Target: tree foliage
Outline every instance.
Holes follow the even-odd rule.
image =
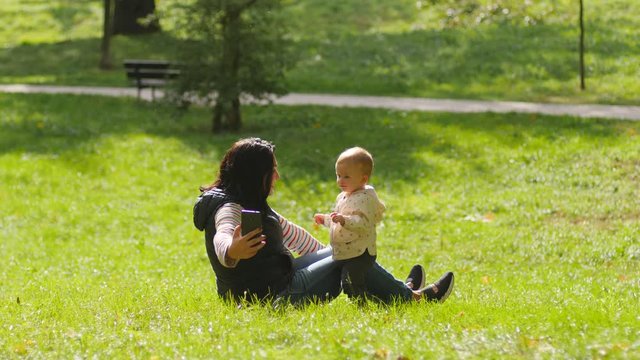
[[[192,4],[183,7],[184,13],[179,29],[185,40],[179,53],[182,72],[177,89],[180,98],[187,99],[195,95],[213,106],[212,131],[239,130],[242,125],[240,106],[241,97],[247,95],[255,99],[266,99],[272,94],[280,95],[286,93],[284,78],[284,71],[292,63],[283,19],[281,17],[281,0],[195,0]]]

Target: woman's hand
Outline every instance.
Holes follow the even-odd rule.
[[[266,245],[266,235],[259,235],[263,228],[259,228],[252,231],[243,236],[241,234],[240,226],[238,225],[234,230],[232,242],[227,251],[227,256],[234,260],[247,259],[255,256],[258,251]]]
[[[325,215],[323,214],[315,214],[314,216],[314,220],[316,224],[320,225],[324,225],[324,219]]]

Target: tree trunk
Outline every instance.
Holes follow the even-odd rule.
[[[242,122],[241,117],[240,102],[239,98],[228,100],[218,98],[214,107],[212,122],[212,133],[218,133],[226,131],[236,131],[240,130]]]
[[[229,126],[230,131],[236,131],[240,130],[242,123],[240,108],[240,101],[238,97],[235,97],[231,102],[231,106],[227,115]]]
[[[110,44],[112,33],[112,0],[104,0],[103,36],[101,46],[101,58],[99,66],[102,69],[107,70],[113,68],[113,64],[111,59],[110,48]]]
[[[222,22],[223,30],[223,48],[220,72],[224,75],[220,81],[219,91],[214,110],[212,129],[214,133],[225,131],[238,131],[242,126],[240,95],[238,80],[240,53],[239,39],[240,37],[239,33],[241,26],[240,12],[227,9],[225,17]]]
[[[584,54],[584,30],[583,7],[583,0],[579,0],[580,9],[579,14],[580,36],[580,43],[579,47],[580,57],[580,86],[581,90],[585,90],[586,86],[585,85],[585,77]]]
[[[214,107],[214,109],[212,121],[212,131],[213,133],[217,133],[222,132],[223,104],[218,98]]]
[[[150,33],[160,31],[160,25],[155,13],[155,0],[115,0],[114,23],[113,34],[133,34]]]

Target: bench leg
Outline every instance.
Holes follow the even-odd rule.
[[[138,87],[137,90],[137,97],[139,101],[141,94],[141,87]]]
[[[152,97],[152,101],[155,101],[155,87],[151,87]]]

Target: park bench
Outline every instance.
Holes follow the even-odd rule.
[[[127,77],[137,88],[137,94],[139,99],[142,88],[151,88],[152,99],[155,99],[155,88],[164,86],[171,80],[179,76],[180,71],[175,65],[168,61],[162,60],[149,60],[127,59],[123,61]]]

